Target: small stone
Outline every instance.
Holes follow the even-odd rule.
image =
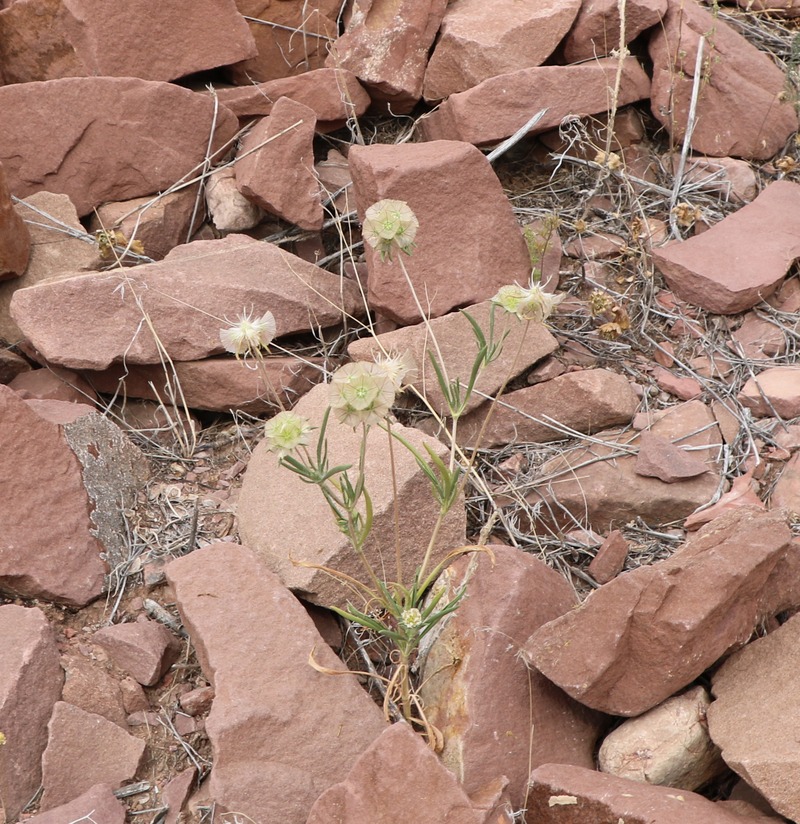
[[[182,695],[179,699],[179,703],[183,711],[192,716],[204,715],[211,708],[215,695],[214,687],[206,686],[194,689]]]
[[[125,824],[126,818],[126,806],[114,796],[112,787],[108,784],[97,784],[78,797],[62,805],[48,811],[39,813],[25,820],[27,824],[64,824],[64,822],[79,822],[92,820],[96,824]]]
[[[169,780],[162,793],[162,799],[169,808],[163,824],[177,824],[179,817],[184,805],[188,799],[198,774],[197,768],[194,766],[185,769]]]
[[[263,218],[263,213],[259,206],[246,198],[237,188],[234,168],[224,167],[210,175],[206,182],[205,191],[206,204],[215,228],[221,232],[240,232],[253,228],[259,224]]]
[[[702,394],[703,389],[699,382],[691,377],[683,377],[676,375],[668,370],[657,366],[653,371],[654,378],[660,389],[681,399],[687,401],[697,398]]]
[[[739,395],[739,399],[743,406],[749,408],[755,417],[770,417],[776,415],[784,419],[790,420],[800,416],[800,368],[792,366],[779,366],[767,369],[747,381]]]
[[[629,552],[629,545],[620,530],[612,530],[605,539],[587,568],[588,573],[600,584],[608,583],[622,571]]]
[[[93,641],[101,646],[107,653],[116,666],[128,673],[144,686],[155,686],[180,655],[180,643],[177,638],[159,623],[144,619],[132,623],[116,624],[99,630],[93,634]]]
[[[666,483],[673,483],[698,476],[708,471],[708,467],[703,459],[694,455],[675,445],[671,441],[649,432],[643,432],[639,441],[639,448],[635,468],[636,474],[648,477],[656,477]]]

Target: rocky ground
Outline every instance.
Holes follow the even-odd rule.
[[[99,11],[84,1],[0,0],[0,406],[0,821],[309,824],[391,821],[554,824],[800,821],[797,671],[800,649],[800,381],[798,47],[795,0],[708,6],[689,0],[581,1],[455,0],[233,2],[128,3]],[[419,370],[394,407],[395,429],[418,448],[444,455],[441,393],[425,360],[433,334],[450,375],[467,379],[476,347],[464,309],[488,329],[493,297],[504,284],[528,284],[532,267],[548,292],[565,296],[546,324],[494,314],[504,350],[482,375],[457,431],[464,451],[477,450],[470,482],[440,531],[435,558],[480,542],[492,550],[454,560],[438,583],[452,594],[467,584],[462,604],[426,641],[413,665],[418,699],[435,734],[426,738],[382,708],[381,675],[393,671],[389,649],[330,611],[348,594],[320,565],[357,577],[362,572],[318,492],[279,466],[263,439],[265,418],[289,406],[319,424],[327,404],[326,380],[341,363],[408,351]],[[429,537],[437,509],[416,461],[371,429],[365,465],[376,516],[367,554],[408,580]],[[421,224],[405,271],[364,244],[360,228],[366,207],[383,198],[407,201]],[[236,358],[223,348],[219,330],[270,311],[278,332],[265,357]],[[359,444],[352,428],[333,422],[328,430],[332,460],[351,462]]]

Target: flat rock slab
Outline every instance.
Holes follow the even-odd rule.
[[[588,369],[558,376],[550,380],[503,395],[483,433],[480,448],[487,448],[506,444],[530,442],[540,443],[562,439],[569,436],[564,429],[590,434],[613,426],[630,424],[640,402],[625,376],[603,369]],[[465,445],[475,446],[490,407],[490,402],[485,401],[475,411],[463,418],[459,425],[459,436]]]
[[[623,574],[591,594],[581,606],[535,631],[523,649],[525,660],[576,699],[593,708],[616,715],[635,716],[651,708],[691,682],[735,644],[745,642],[760,619],[766,602],[765,586],[773,570],[790,549],[791,535],[782,514],[742,508],[717,518],[670,558]]]
[[[22,198],[41,190],[69,194],[81,217],[105,201],[119,201],[162,191],[199,169],[210,149],[213,155],[232,139],[239,125],[235,116],[223,106],[215,107],[213,99],[169,83],[131,78],[87,77],[0,86],[0,107],[6,114],[0,123],[0,158],[6,169],[11,193]],[[50,127],[53,122],[60,123],[57,131]]]
[[[375,821],[390,824],[422,820],[450,824],[488,824],[485,811],[476,808],[459,782],[442,764],[433,752],[409,725],[401,722],[387,728],[355,762],[346,780],[326,790],[313,805],[306,824],[331,824],[335,822],[350,824],[370,824]],[[420,809],[421,800],[424,805],[424,814]]]
[[[99,715],[87,712],[60,700],[55,705],[48,727],[49,734],[47,747],[42,758],[42,782],[44,789],[40,809],[48,810],[71,801],[98,784],[110,784],[115,790],[134,777],[144,757],[145,741],[131,735],[116,724]]]
[[[800,820],[800,785],[797,780],[800,763],[797,742],[800,737],[800,719],[797,712],[796,676],[800,662],[800,617],[795,616],[773,632],[752,642],[729,658],[713,677],[712,686],[715,699],[708,711],[709,731],[728,765],[769,801],[770,805],[783,816],[793,820]]]
[[[793,366],[780,366],[766,369],[755,377],[748,379],[739,395],[739,401],[757,417],[771,417],[776,415],[788,421],[800,415],[800,368]]]
[[[653,63],[652,93],[650,102],[652,113],[663,125],[676,144],[684,138],[694,83],[702,83],[690,145],[697,153],[713,156],[731,156],[765,160],[777,153],[799,126],[794,106],[785,93],[786,75],[766,54],[759,50],[733,28],[697,3],[686,4],[678,0],[669,0],[667,12],[660,26],[654,28],[649,45],[649,53]],[[694,77],[700,37],[705,37],[702,79]],[[750,234],[743,234],[755,250],[760,248]]]
[[[429,721],[441,731],[444,739],[441,760],[460,780],[468,794],[475,794],[504,775],[508,780],[507,794],[514,810],[524,806],[526,784],[531,769],[545,763],[567,763],[593,768],[595,742],[606,719],[573,701],[539,673],[528,670],[518,653],[532,631],[572,609],[576,603],[574,591],[566,579],[541,561],[514,547],[489,545],[494,557],[479,553],[458,558],[440,577],[437,585],[447,585],[447,599],[464,583],[468,589],[458,608],[423,644],[420,694]]]
[[[64,679],[54,634],[44,613],[39,609],[8,604],[0,607],[0,729],[5,737],[0,762],[0,818],[4,812],[6,821],[15,821],[22,809],[36,793],[41,781],[41,759],[47,743],[47,725],[55,704],[59,700]]]
[[[255,821],[280,821],[289,824],[305,824],[312,804],[325,789],[346,778],[354,762],[386,728],[381,711],[352,675],[327,675],[313,669],[307,660],[311,654],[321,666],[341,672],[346,668],[319,635],[305,609],[274,575],[263,566],[251,549],[221,541],[170,563],[165,570],[184,623],[195,646],[204,673],[217,693],[205,725],[214,751],[209,793],[224,808],[250,817]]]
[[[112,787],[108,784],[97,784],[78,797],[60,806],[26,819],[31,824],[63,824],[67,822],[92,821],[96,824],[125,824],[126,816],[126,806],[114,796]]]
[[[155,6],[147,0],[134,0],[111,7],[99,0],[70,0],[56,4],[48,0],[24,0],[12,9],[10,4],[0,12],[0,29],[4,32],[3,75],[7,84],[83,76],[137,77],[148,80],[170,81],[196,72],[211,69],[255,56],[256,46],[247,24],[233,0],[180,0]]]
[[[412,144],[353,146],[348,157],[356,204],[361,218],[372,204],[385,198],[407,202],[420,223],[412,256],[402,258],[422,310],[431,317],[438,317],[460,306],[467,306],[491,298],[502,285],[527,282],[530,274],[530,257],[512,208],[487,158],[473,146],[451,140]],[[371,308],[402,325],[419,322],[424,319],[398,261],[382,261],[377,251],[366,245],[365,253],[368,270],[368,294]],[[457,227],[469,227],[468,233]]]
[[[101,370],[122,359],[131,364],[160,364],[161,358],[150,324],[170,357],[177,361],[191,361],[224,351],[218,333],[246,311],[258,318],[269,309],[275,317],[279,336],[337,324],[344,313],[359,314],[361,302],[358,287],[275,246],[240,235],[230,235],[223,240],[197,241],[174,248],[163,261],[120,272],[108,272],[61,278],[15,292],[10,312],[27,338],[49,362],[75,368]]]
[[[774,819],[760,816],[754,808],[748,808],[753,816],[739,814],[692,792],[650,785],[573,766],[551,764],[537,768],[531,775],[527,820],[541,824],[593,824],[597,822],[619,822],[657,824],[761,824]]]
[[[800,185],[783,179],[768,185],[755,200],[727,217],[707,231],[686,241],[674,241],[652,251],[653,260],[674,293],[681,299],[717,314],[734,314],[745,311],[776,291],[794,262],[800,255],[800,237],[797,232],[796,216],[800,207]]]
[[[648,432],[642,432],[639,439],[639,449],[636,461],[635,470],[636,474],[646,477],[655,477],[666,483],[672,483],[702,475],[709,469],[703,458],[690,453],[666,439]]]
[[[591,63],[574,66],[543,66],[524,69],[488,79],[471,89],[451,96],[433,113],[421,121],[421,132],[426,140],[460,140],[480,146],[496,143],[514,134],[539,110],[547,109],[546,113],[528,134],[537,134],[557,127],[567,115],[583,116],[607,111],[609,89],[614,86],[618,61],[604,58]],[[649,97],[650,81],[639,63],[632,56],[624,61],[618,105],[623,106]]]
[[[580,0],[533,2],[529,0],[521,3],[516,0],[500,0],[489,5],[481,0],[461,0],[449,4],[444,16],[436,45],[426,70],[423,91],[426,101],[437,101],[477,85],[488,78],[522,69],[541,65],[550,56],[569,29],[581,6]]]
[[[102,628],[93,634],[92,641],[102,647],[115,665],[129,674],[139,683],[144,686],[155,686],[180,654],[180,641],[166,627],[154,621],[146,620],[138,620],[133,622],[118,624]]]
[[[233,358],[212,358],[174,363],[174,378],[159,365],[131,365],[113,364],[103,372],[83,371],[83,377],[98,391],[110,394],[118,392],[129,398],[139,398],[158,401],[171,397],[171,392],[177,393],[175,377],[188,408],[226,413],[233,409],[255,415],[273,411],[282,403],[286,407],[293,406],[299,398],[323,378],[322,364],[316,364],[312,358],[303,363],[292,356],[266,357],[256,370],[249,363]]]
[[[344,607],[353,596],[351,589],[322,570],[298,565],[297,561],[330,567],[365,582],[367,574],[347,539],[338,528],[329,507],[316,485],[309,485],[285,467],[279,465],[277,456],[268,450],[264,440],[254,450],[247,467],[237,505],[240,537],[286,585],[317,605]],[[376,568],[396,570],[395,499],[401,524],[399,552],[406,582],[410,581],[424,554],[439,512],[427,481],[410,452],[395,439],[393,446],[396,487],[393,482],[387,434],[375,425],[368,432],[365,459],[366,486],[374,509],[372,530],[363,550]],[[326,429],[330,467],[357,464],[362,430],[341,424],[331,414]],[[443,521],[431,562],[438,563],[449,551],[466,543],[466,520],[463,504],[457,501]],[[294,410],[319,428],[328,405],[329,385],[318,385],[300,400]],[[426,444],[440,457],[447,456],[443,444],[417,431],[395,422],[392,428],[424,455]],[[310,450],[315,451],[317,432],[313,432]]]
[[[431,331],[437,342],[449,379],[459,378],[463,387],[467,385],[477,351],[477,344],[473,328],[465,314],[459,311],[431,320],[429,324],[423,323],[355,341],[348,346],[348,354],[355,360],[371,360],[382,352],[401,354],[407,351],[416,364],[417,376],[412,382],[423,393],[431,407],[441,415],[447,414],[445,401],[428,354],[437,354],[430,339]],[[491,396],[508,380],[512,379],[557,349],[559,344],[544,324],[523,322],[487,301],[464,309],[487,335],[494,314],[494,341],[505,340],[500,355],[482,371],[475,385],[477,391]],[[465,406],[467,411],[483,403],[483,398],[475,392]]]

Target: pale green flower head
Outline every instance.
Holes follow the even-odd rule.
[[[534,284],[529,288],[522,287],[516,284],[503,286],[492,299],[494,303],[500,306],[506,311],[516,315],[521,320],[543,322],[547,319],[566,296],[562,294],[554,294],[545,292],[539,284]]]
[[[308,420],[302,416],[292,411],[284,411],[277,414],[265,424],[265,434],[270,451],[274,452],[281,458],[291,453],[299,447],[307,445],[312,428]]]
[[[375,203],[366,210],[362,228],[364,240],[379,252],[382,260],[391,259],[392,252],[396,248],[409,255],[414,247],[414,241],[419,224],[418,219],[405,201],[385,199]]]
[[[396,390],[394,383],[385,370],[372,362],[354,362],[341,367],[333,375],[329,388],[329,403],[337,418],[341,423],[355,427],[360,423],[370,424],[378,422],[386,418],[394,401]]]
[[[238,357],[258,354],[263,349],[267,349],[274,338],[276,333],[276,323],[273,314],[268,311],[260,317],[252,318],[250,312],[244,312],[239,316],[238,320],[227,328],[220,330],[220,340],[225,349]]]
[[[394,385],[397,392],[402,388],[403,384],[414,380],[417,372],[416,364],[412,355],[407,350],[401,353],[379,354],[375,359],[376,365],[385,372]]]
[[[402,611],[401,614],[400,623],[408,629],[416,629],[421,625],[423,620],[421,611],[417,608],[410,608]]]

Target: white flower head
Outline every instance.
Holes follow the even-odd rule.
[[[281,458],[289,454],[299,447],[307,445],[312,427],[307,419],[293,411],[284,411],[277,414],[265,424],[265,434],[270,451],[274,452]]]
[[[499,305],[508,312],[515,315],[522,320],[544,322],[565,298],[565,294],[553,294],[544,291],[540,284],[534,284],[529,288],[522,287],[516,284],[503,286],[492,299],[495,304]]]
[[[414,241],[419,224],[418,219],[405,201],[385,199],[375,203],[366,210],[362,228],[364,240],[379,252],[382,260],[391,258],[392,250],[396,248],[409,255],[414,247]]]
[[[234,354],[239,358],[241,356],[254,355],[269,346],[276,334],[276,323],[273,314],[268,311],[260,317],[252,318],[250,312],[244,312],[239,316],[238,320],[227,328],[220,330],[220,339],[225,350]]]
[[[341,367],[334,373],[329,388],[329,403],[337,418],[342,423],[355,427],[360,423],[370,424],[378,422],[386,418],[395,399],[396,389],[394,383],[386,372],[376,364],[371,362],[354,362]]]
[[[401,353],[383,354],[377,355],[375,359],[376,365],[385,372],[395,387],[398,392],[401,389],[404,383],[412,382],[416,377],[417,372],[416,363],[413,357],[408,350]]]
[[[401,611],[400,623],[408,629],[416,629],[421,625],[423,620],[421,611],[417,608],[409,608]]]

